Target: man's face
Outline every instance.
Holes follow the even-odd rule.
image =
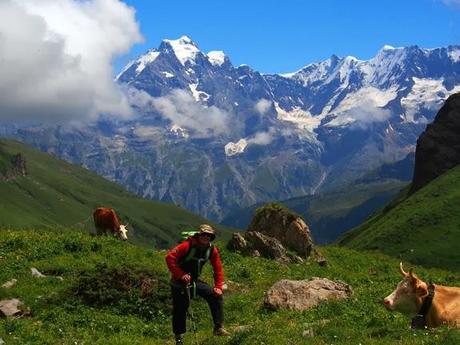
[[[198,244],[201,246],[206,247],[204,246],[209,246],[211,238],[211,236],[207,234],[200,234],[198,237]]]

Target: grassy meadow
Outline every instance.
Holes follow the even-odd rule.
[[[92,237],[82,233],[59,230],[52,231],[2,231],[0,245],[0,284],[14,278],[19,282],[10,289],[0,288],[0,298],[20,298],[30,313],[19,318],[0,319],[0,337],[9,345],[40,344],[87,345],[102,344],[173,344],[170,323],[169,277],[164,260],[165,251],[146,249],[108,237]],[[226,249],[223,243],[217,243],[221,249],[228,289],[225,296],[225,310],[226,326],[233,334],[227,338],[212,337],[212,325],[207,305],[200,299],[194,300],[192,306],[198,331],[195,335],[187,333],[186,344],[268,345],[289,344],[456,344],[460,344],[460,332],[446,328],[413,331],[409,329],[410,320],[401,314],[387,312],[382,305],[382,299],[390,293],[400,279],[397,260],[380,254],[359,252],[351,249],[330,246],[319,248],[330,264],[323,268],[314,262],[286,265],[265,259],[243,257]],[[263,307],[264,292],[279,279],[305,279],[311,277],[326,277],[333,280],[341,280],[351,285],[354,291],[353,297],[347,300],[329,302],[302,313],[291,311],[270,311]],[[415,267],[415,271],[424,279],[447,285],[460,285],[460,274],[443,270]],[[31,266],[48,276],[34,279],[30,272]],[[204,279],[210,281],[211,274],[209,265],[205,268]]]

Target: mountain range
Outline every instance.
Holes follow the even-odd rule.
[[[333,56],[324,61],[310,64],[293,73],[281,74],[263,74],[246,65],[234,66],[228,56],[218,50],[204,54],[190,38],[184,36],[176,40],[164,40],[157,49],[152,49],[126,66],[116,78],[138,114],[132,120],[116,120],[104,117],[96,123],[74,128],[60,126],[2,127],[1,132],[88,168],[123,185],[143,197],[174,203],[219,222],[232,210],[271,200],[281,200],[331,191],[363,178],[383,165],[400,161],[415,150],[416,139],[435,115],[448,95],[460,91],[460,46],[426,49],[415,46],[397,48],[385,46],[370,60]]]

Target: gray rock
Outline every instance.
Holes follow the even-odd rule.
[[[20,315],[22,312],[19,308],[23,303],[18,299],[8,299],[10,300],[5,299],[0,301],[0,316],[5,317],[11,317]]]
[[[17,283],[17,279],[12,279],[6,282],[2,285],[3,288],[8,289],[12,287]]]
[[[294,214],[289,210],[277,204],[268,204],[258,209],[245,234],[235,233],[229,245],[229,247],[252,256],[260,256],[287,263],[302,263],[310,256],[313,247],[313,243],[310,231],[303,219]]]
[[[318,278],[314,277],[309,280],[296,281],[290,280],[282,280],[274,284],[267,292],[265,296],[264,303],[267,308],[275,310],[284,309],[294,310],[300,312],[311,308],[321,303],[329,300],[344,299],[352,295],[353,291],[349,285],[343,282],[330,280],[325,278]]]
[[[308,258],[313,247],[313,243],[310,231],[304,220],[291,212],[291,211],[276,204],[268,204],[258,210],[247,230],[248,232],[259,232],[267,236],[275,238],[286,248],[292,250],[299,256],[303,258]]]
[[[35,268],[31,268],[31,273],[33,277],[41,278],[46,277],[45,275],[40,272]]]
[[[289,262],[290,260],[286,254],[286,250],[279,240],[273,237],[267,236],[259,232],[253,231],[245,233],[245,239],[250,243],[253,248],[259,252],[261,256],[278,260],[282,262]]]
[[[232,238],[231,242],[234,250],[243,252],[244,251],[247,249],[248,244],[244,237],[241,233],[234,233],[232,237]]]
[[[308,330],[304,330],[302,334],[303,337],[306,338],[314,337],[315,335],[314,331],[312,330],[314,329],[306,329]]]

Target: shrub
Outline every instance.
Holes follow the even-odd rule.
[[[74,294],[80,298],[84,303],[90,306],[101,307],[110,307],[115,313],[137,315],[147,319],[151,319],[165,314],[171,304],[170,297],[169,284],[165,278],[156,276],[153,272],[146,269],[142,269],[130,267],[109,267],[105,265],[97,265],[94,270],[84,272],[79,276],[73,289]]]

